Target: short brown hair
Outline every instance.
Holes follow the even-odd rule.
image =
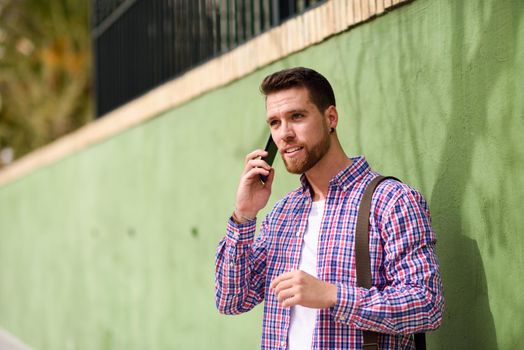
[[[297,68],[286,69],[279,71],[265,77],[261,84],[260,89],[262,93],[266,96],[272,93],[291,88],[298,87],[304,87],[308,90],[311,101],[316,105],[319,111],[323,112],[331,105],[336,106],[335,96],[332,87],[326,78],[319,73],[311,69],[302,67],[295,67]]]

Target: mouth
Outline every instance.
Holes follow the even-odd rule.
[[[304,148],[300,146],[295,146],[297,147],[290,147],[284,150],[283,153],[284,154],[287,156],[292,156],[296,154],[301,150]]]

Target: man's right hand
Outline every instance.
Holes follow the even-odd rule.
[[[245,222],[249,219],[254,219],[260,210],[265,207],[269,199],[271,192],[271,188],[274,177],[274,171],[265,161],[259,158],[267,155],[267,152],[263,150],[255,150],[246,156],[245,161],[245,165],[237,191],[234,217],[237,222],[241,223]],[[267,180],[264,184],[260,179],[260,175],[267,176]]]

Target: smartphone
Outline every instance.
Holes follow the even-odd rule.
[[[262,157],[262,161],[263,160],[270,166],[272,166],[275,157],[278,150],[277,146],[273,140],[271,135],[270,134],[264,149],[269,154],[265,157]],[[261,175],[260,176],[260,180],[265,183],[267,180],[267,176]]]

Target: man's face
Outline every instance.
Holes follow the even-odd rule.
[[[267,122],[270,127],[272,136],[277,146],[288,171],[295,174],[302,174],[314,167],[317,163],[329,150],[331,143],[327,118],[318,109],[310,99],[308,91],[305,87],[299,87],[279,91],[268,95],[266,99]]]

